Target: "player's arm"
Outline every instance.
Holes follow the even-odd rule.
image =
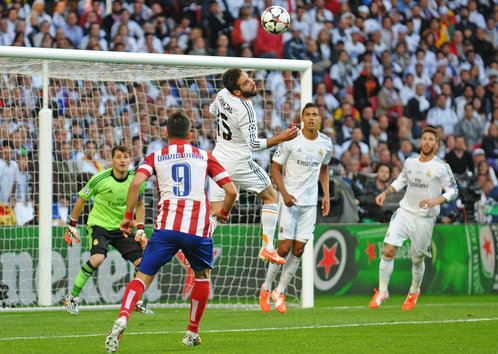
[[[297,135],[299,131],[298,127],[294,125],[288,127],[285,131],[278,135],[274,137],[267,139],[267,148],[270,148],[281,143],[294,139]]]
[[[321,210],[322,208],[322,216],[326,216],[329,214],[330,210],[330,204],[329,181],[329,168],[327,164],[322,164],[320,170],[319,179],[324,195],[322,199]]]
[[[64,234],[65,241],[67,242],[69,246],[72,246],[72,242],[73,238],[78,244],[80,242],[80,238],[78,230],[76,227],[77,221],[83,210],[86,200],[80,196],[77,200],[68,219],[68,223],[67,228]]]
[[[284,204],[288,207],[294,206],[297,200],[293,195],[288,193],[283,183],[282,168],[284,167],[274,160],[272,163],[271,172],[272,177],[275,184],[283,199]]]
[[[384,205],[385,198],[389,195],[401,190],[407,185],[408,179],[407,172],[406,163],[405,163],[401,172],[397,179],[382,192],[378,195],[376,196],[375,200],[377,205],[382,206]]]
[[[232,181],[226,183],[221,186],[225,192],[225,196],[222,208],[213,212],[212,216],[216,218],[218,222],[226,223],[228,221],[230,212],[231,211],[236,200],[237,194],[237,190]]]
[[[145,211],[145,203],[142,195],[137,202],[135,210],[136,214],[136,218],[137,224],[136,223],[135,241],[140,243],[140,244],[144,252],[148,242],[148,238],[146,234],[144,229]]]
[[[433,199],[425,199],[419,202],[419,206],[424,209],[428,209],[434,206],[447,202],[455,200],[458,196],[458,187],[450,167],[445,162],[445,173],[441,179],[441,185],[444,191],[442,195],[437,197]]]
[[[133,222],[134,210],[137,205],[140,193],[140,188],[143,183],[149,178],[144,172],[137,171],[131,183],[128,191],[126,207],[125,215],[123,220],[120,224],[120,229],[126,238],[132,232],[133,228]],[[137,217],[139,217],[138,210],[137,211]],[[143,214],[145,216],[145,210]]]

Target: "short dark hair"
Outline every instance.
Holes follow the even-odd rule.
[[[120,145],[113,147],[111,153],[111,157],[114,157],[117,150],[123,153],[129,153],[127,154],[131,155],[131,149],[123,145]]]
[[[241,88],[240,87],[237,83],[237,82],[242,74],[242,70],[239,68],[230,68],[223,74],[222,79],[223,86],[230,92],[233,93],[234,90],[238,90]]]
[[[373,172],[377,173],[380,168],[380,167],[384,166],[388,168],[389,170],[390,175],[392,172],[392,165],[388,163],[380,162],[376,165],[375,171]]]
[[[302,115],[304,115],[304,111],[308,108],[317,108],[318,110],[318,106],[313,102],[310,102],[306,103],[302,110],[301,116]]]
[[[167,131],[170,139],[178,138],[183,139],[187,139],[190,132],[191,127],[191,123],[184,110],[177,110],[168,120],[167,127]]]

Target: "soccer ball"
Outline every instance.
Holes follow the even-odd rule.
[[[290,24],[290,16],[288,12],[283,7],[277,6],[272,6],[265,9],[261,17],[261,24],[265,31],[271,34],[277,35],[281,34],[287,30]]]

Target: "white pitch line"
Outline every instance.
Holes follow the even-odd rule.
[[[489,321],[498,321],[498,317],[494,317],[492,318],[458,319],[454,320],[424,321],[401,321],[389,322],[355,323],[346,324],[328,325],[297,326],[293,327],[282,327],[260,328],[231,329],[217,330],[210,330],[202,331],[202,333],[215,333],[238,332],[249,332],[273,330],[300,330],[309,329],[332,328],[357,327],[370,326],[410,325],[415,324],[434,324],[457,323],[465,323]],[[104,337],[105,333],[101,333],[97,334],[76,335],[58,336],[48,336],[26,337],[18,337],[0,338],[0,341],[29,340],[52,339],[77,338],[96,337]],[[154,332],[127,332],[126,335],[146,335],[169,334],[173,334],[184,333],[184,331],[158,331]]]

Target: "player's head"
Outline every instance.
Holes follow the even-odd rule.
[[[426,156],[431,155],[436,153],[439,141],[439,134],[436,128],[431,127],[427,127],[423,129],[421,138],[420,143],[421,154]]]
[[[388,163],[382,163],[382,162],[377,165],[375,170],[376,176],[376,177],[381,183],[385,183],[389,181],[391,175],[392,169],[391,165]]]
[[[121,145],[112,148],[111,155],[111,163],[114,173],[119,172],[118,173],[122,174],[126,173],[131,162],[131,151],[128,147]]]
[[[319,112],[318,107],[315,103],[311,102],[309,102],[303,107],[301,115],[301,120],[303,124],[303,128],[305,128],[311,130],[317,130],[320,120],[320,116]]]
[[[226,71],[223,75],[222,80],[223,86],[231,93],[236,96],[247,98],[252,97],[257,95],[256,85],[253,80],[249,78],[248,74],[244,72],[239,68],[231,68]]]
[[[167,120],[167,137],[172,140],[173,139],[188,139],[190,134],[191,127],[191,123],[184,110],[178,110]]]

